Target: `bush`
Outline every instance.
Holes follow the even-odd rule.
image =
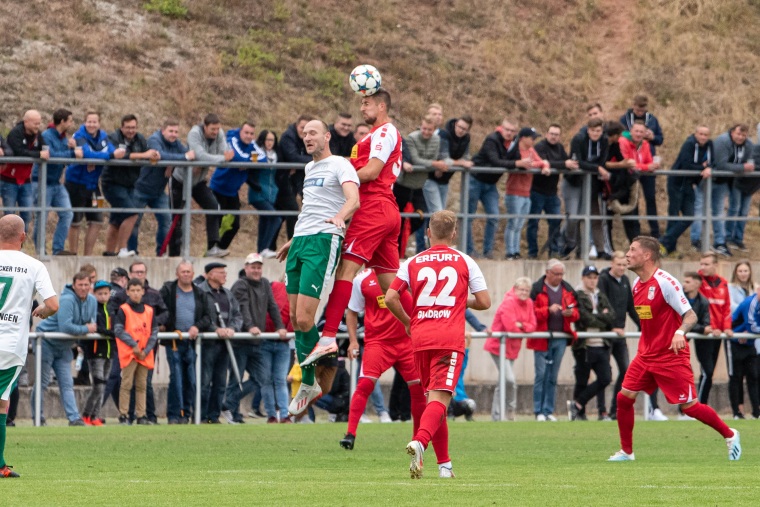
[[[182,18],[186,17],[188,13],[188,9],[183,5],[182,0],[150,0],[143,5],[145,9],[150,12],[155,12],[171,18]]]

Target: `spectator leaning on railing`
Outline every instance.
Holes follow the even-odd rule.
[[[470,129],[474,119],[469,115],[464,115],[459,118],[450,119],[443,128],[438,130],[441,139],[440,158],[447,163],[446,169],[432,171],[428,173],[428,177],[423,186],[423,192],[429,214],[446,208],[450,180],[453,176],[454,172],[449,171],[449,166],[457,166],[471,169],[473,165],[470,154]]]
[[[639,175],[635,168],[636,160],[624,158],[620,148],[620,139],[624,129],[618,121],[605,123],[604,128],[608,136],[609,150],[605,166],[610,174],[610,179],[603,183],[602,197],[606,197],[606,205],[607,215],[638,215],[638,204],[640,193]],[[638,220],[623,220],[623,227],[629,242],[640,234],[640,224]],[[612,248],[612,220],[607,220],[605,229],[606,239]]]
[[[729,198],[728,217],[737,217],[746,218],[748,215],[752,197],[760,188],[760,178],[754,177],[743,177],[740,171],[738,176],[731,181],[731,187],[729,191]],[[726,222],[726,244],[732,248],[744,252],[749,251],[744,242],[744,232],[746,220]],[[745,161],[743,174],[754,173],[758,167],[755,162],[760,156],[760,146],[754,146],[750,140],[746,140],[744,144]]]
[[[278,193],[277,180],[278,172],[288,173],[285,171],[279,171],[272,167],[262,167],[248,172],[248,203],[259,211],[274,211]],[[258,227],[257,250],[265,258],[271,258],[276,256],[276,252],[269,248],[279,230],[282,220],[281,216],[269,216],[259,215],[258,220]],[[272,131],[262,129],[255,143],[264,151],[267,163],[276,163],[282,159],[276,134]]]
[[[727,347],[729,367],[729,395],[734,419],[745,419],[742,409],[744,398],[742,386],[745,376],[752,410],[752,417],[757,420],[760,416],[760,399],[757,360],[756,339],[733,339],[727,342]],[[734,332],[743,332],[760,333],[760,306],[758,298],[760,294],[760,284],[756,284],[754,293],[742,302],[733,314]]]
[[[100,113],[93,111],[88,111],[85,115],[85,122],[76,132],[73,137],[83,152],[83,163],[79,164],[69,165],[65,174],[66,188],[69,194],[72,206],[76,208],[95,208],[99,199],[99,181],[103,166],[93,164],[93,160],[108,160],[112,158],[122,159],[127,151],[123,148],[115,148],[109,139],[106,132],[100,129]],[[99,210],[89,212],[75,212],[72,224],[69,233],[69,251],[78,254],[80,228],[84,217],[88,222],[88,227],[85,239],[84,256],[92,255],[103,220],[103,214]]]

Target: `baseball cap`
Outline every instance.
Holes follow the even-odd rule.
[[[104,280],[97,280],[95,284],[93,290],[97,290],[102,288],[106,288],[110,289],[112,285],[108,282]]]
[[[207,274],[212,270],[218,268],[226,268],[227,266],[228,265],[218,262],[212,262],[207,264],[206,264],[204,268],[204,272]]]
[[[594,265],[588,265],[583,268],[582,273],[582,277],[585,277],[593,274],[594,275],[599,275],[599,273],[597,269]]]
[[[263,265],[263,257],[258,253],[253,252],[255,253],[251,253],[246,257],[245,262],[245,264],[262,263]]]
[[[115,278],[124,277],[129,277],[128,273],[125,269],[121,267],[117,267],[112,270],[110,274],[111,279]]]
[[[528,127],[524,127],[519,131],[518,138],[526,137],[530,137],[534,139],[538,137],[539,137],[539,135],[535,129],[535,128]]]

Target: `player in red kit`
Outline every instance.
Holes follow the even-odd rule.
[[[447,411],[461,371],[465,348],[465,309],[486,310],[491,304],[484,277],[479,267],[469,256],[452,248],[456,237],[456,214],[444,209],[433,214],[430,219],[428,232],[431,248],[411,258],[401,266],[385,297],[386,305],[403,324],[410,329],[415,362],[427,397],[427,403],[414,438],[407,446],[407,453],[412,456],[410,471],[412,478],[422,478],[423,453],[431,441],[444,449],[435,448],[438,459],[439,477],[453,477],[448,451],[448,429],[446,419]],[[412,315],[408,315],[401,302],[401,294],[411,291],[413,303]]]
[[[425,397],[415,363],[410,338],[405,328],[388,309],[384,300],[384,293],[373,270],[368,269],[361,272],[353,281],[353,289],[346,316],[350,342],[348,349],[348,357],[353,358],[359,355],[359,345],[356,333],[359,312],[364,312],[364,350],[359,378],[350,406],[347,433],[339,444],[349,451],[354,447],[356,432],[359,421],[377,381],[384,372],[394,366],[408,385],[415,433],[419,424],[419,420],[425,407]],[[411,311],[411,304],[409,304],[405,311]]]
[[[372,126],[372,130],[354,146],[350,159],[357,172],[360,182],[359,194],[361,207],[354,215],[344,237],[342,257],[336,271],[335,282],[325,310],[325,323],[320,340],[300,366],[306,366],[323,356],[337,351],[336,334],[351,296],[353,279],[363,266],[374,269],[383,290],[387,290],[399,267],[398,242],[401,221],[398,207],[392,189],[402,166],[402,138],[387,116],[391,106],[391,95],[382,88],[372,95],[362,98],[361,109],[364,121]]]
[[[658,267],[660,255],[660,244],[655,238],[641,235],[632,241],[626,256],[629,269],[638,275],[632,287],[635,308],[641,322],[641,335],[637,355],[630,364],[617,397],[617,418],[622,449],[610,457],[608,461],[631,461],[635,459],[633,449],[634,403],[639,392],[644,391],[650,395],[658,386],[670,404],[679,404],[683,413],[713,428],[725,438],[728,449],[729,460],[738,460],[741,455],[739,432],[727,426],[710,406],[698,402],[690,360],[689,347],[684,335],[697,323],[697,317],[690,305],[679,282],[669,274]]]

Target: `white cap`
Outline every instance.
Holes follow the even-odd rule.
[[[262,263],[263,265],[263,257],[258,253],[251,253],[246,257],[245,264]]]

